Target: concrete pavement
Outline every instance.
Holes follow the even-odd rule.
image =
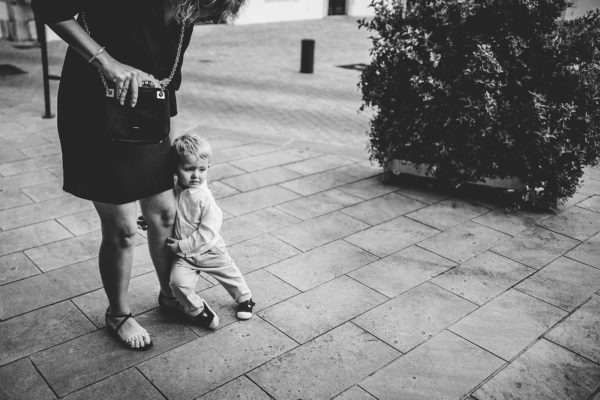
[[[156,345],[148,352],[129,352],[118,345],[105,329],[103,317],[106,304],[97,268],[99,222],[91,205],[61,191],[61,157],[53,120],[43,120],[38,49],[14,49],[10,43],[0,42],[1,59],[28,73],[0,79],[0,398],[12,399],[381,399],[588,399],[600,400],[600,168],[589,168],[579,192],[556,213],[505,212],[502,205],[473,195],[437,192],[417,184],[382,184],[380,168],[368,163],[367,143],[368,113],[359,113],[358,71],[337,66],[368,62],[369,41],[352,18],[331,18],[327,20],[240,26],[206,26],[197,28],[184,65],[184,79],[174,131],[192,131],[210,138],[215,151],[210,184],[226,216],[222,233],[254,293],[258,311],[250,321],[238,322],[229,295],[211,279],[202,279],[197,288],[218,312],[222,324],[214,333],[182,323],[157,310],[158,285],[146,246],[144,232],[139,232],[130,291],[133,312],[152,335]],[[300,38],[317,39],[315,74],[299,74]],[[65,45],[50,43],[52,71],[58,73]]]

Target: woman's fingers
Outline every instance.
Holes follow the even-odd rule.
[[[139,83],[140,83],[135,73],[132,78],[130,83],[131,93],[131,107],[133,107],[136,105],[138,96],[138,89]]]
[[[131,77],[129,73],[123,80],[120,86],[119,95],[118,93],[119,99],[120,105],[124,105],[127,94],[130,87]]]

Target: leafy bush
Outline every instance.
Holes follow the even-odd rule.
[[[585,166],[597,163],[600,149],[600,11],[592,12],[577,20],[565,22],[559,19],[569,3],[564,0],[409,0],[405,9],[401,0],[372,0],[376,17],[359,21],[360,26],[372,32],[372,62],[362,72],[360,85],[365,106],[375,110],[370,126],[371,157],[383,165],[395,158],[429,166],[427,171],[443,182],[455,185],[465,182],[477,182],[487,178],[518,177],[525,186],[519,202],[541,207],[556,207],[558,201],[574,194]]]

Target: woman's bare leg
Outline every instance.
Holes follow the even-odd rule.
[[[172,189],[159,194],[139,200],[143,216],[148,225],[147,237],[150,254],[153,261],[160,284],[162,293],[168,297],[174,297],[169,284],[172,256],[166,244],[167,237],[172,236],[173,225],[175,216],[175,199]]]
[[[106,322],[131,349],[146,349],[152,344],[151,339],[148,333],[132,318],[124,317],[131,313],[128,297],[128,291],[131,274],[133,255],[133,249],[137,232],[136,215],[136,208],[135,203],[119,205],[97,202],[93,202],[101,221],[102,231],[102,240],[99,255],[100,272],[103,284],[109,303],[109,307]]]
[[[130,313],[128,298],[128,290],[132,265],[135,236],[137,232],[135,203],[119,205],[97,202],[93,202],[101,221],[102,231],[102,240],[99,255],[99,262],[100,272],[105,291],[109,302],[111,313],[117,315],[125,315]]]

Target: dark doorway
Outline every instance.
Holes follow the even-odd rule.
[[[328,15],[345,15],[346,13],[346,0],[329,0]]]

